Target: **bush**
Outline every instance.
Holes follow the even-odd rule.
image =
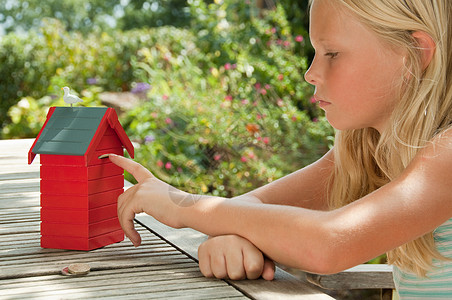
[[[186,191],[224,196],[234,196],[274,180],[315,160],[327,150],[332,140],[332,131],[324,118],[319,116],[319,110],[309,101],[312,90],[302,79],[307,66],[306,58],[297,54],[303,47],[303,37],[291,37],[289,24],[285,21],[284,10],[280,7],[267,15],[264,19],[250,18],[251,8],[242,2],[226,2],[208,5],[200,1],[193,1],[192,8],[198,17],[192,34],[186,32],[181,36],[172,35],[172,46],[168,47],[168,40],[160,40],[151,48],[142,48],[133,63],[142,81],[151,83],[151,87],[147,94],[148,101],[128,114],[124,121],[129,135],[141,145],[136,150],[136,160],[142,163],[160,178]]]
[[[8,109],[23,97],[31,97],[37,99],[47,96],[58,98],[61,93],[60,87],[67,85],[78,91],[83,91],[93,85],[109,91],[127,91],[131,89],[136,77],[130,63],[138,50],[144,47],[152,47],[158,40],[167,38],[167,34],[179,36],[184,32],[174,28],[133,30],[124,33],[119,31],[113,36],[103,32],[95,32],[85,35],[75,32],[67,32],[59,21],[47,18],[39,34],[31,31],[22,37],[12,33],[5,36],[0,42],[0,74],[11,74],[11,76],[0,76],[0,88],[3,92],[0,96],[0,125],[7,126],[11,121],[7,114]]]
[[[194,0],[190,2],[191,15],[196,16],[190,29],[167,27],[118,32],[113,35],[96,31],[84,36],[75,32],[67,32],[59,22],[50,19],[43,28],[39,39],[36,34],[28,54],[13,67],[19,69],[21,76],[15,92],[22,91],[20,102],[9,110],[10,124],[2,129],[4,137],[34,137],[39,130],[49,106],[62,103],[60,88],[66,85],[81,93],[85,105],[100,105],[98,94],[103,91],[118,91],[131,90],[145,97],[143,104],[126,113],[121,120],[128,134],[137,144],[136,159],[165,181],[190,192],[209,193],[222,196],[234,196],[274,180],[315,160],[327,150],[331,143],[333,133],[317,107],[310,102],[312,89],[302,78],[308,64],[304,54],[306,45],[303,35],[293,35],[284,10],[281,6],[258,19],[255,9],[244,1],[216,1],[210,4]],[[36,73],[26,73],[27,62],[33,54]],[[21,46],[17,49],[14,55],[20,58]],[[30,86],[26,91],[20,86]]]

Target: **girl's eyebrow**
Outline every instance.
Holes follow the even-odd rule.
[[[335,45],[336,42],[330,39],[321,37],[323,38],[315,39],[310,39],[312,46],[315,48],[314,44],[315,45],[320,45],[324,48],[331,48],[332,45]]]

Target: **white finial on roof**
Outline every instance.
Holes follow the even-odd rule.
[[[64,90],[64,94],[63,99],[64,101],[72,106],[73,103],[82,102],[84,101],[78,97],[79,96],[73,95],[69,93],[70,89],[69,87],[63,87],[62,90]]]

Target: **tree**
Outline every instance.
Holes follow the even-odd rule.
[[[136,0],[131,2],[126,6],[124,8],[124,14],[118,21],[121,29],[127,30],[135,28],[154,27],[169,25],[177,27],[188,27],[190,20],[190,15],[187,0]]]
[[[111,0],[107,1],[101,0],[20,0],[15,1],[11,0],[0,1],[0,24],[6,33],[14,31],[27,31],[32,28],[36,28],[40,26],[44,18],[54,18],[60,20],[65,26],[68,31],[78,31],[86,34],[94,29],[98,29],[104,31],[109,31],[112,29],[122,29],[127,30],[136,28],[151,27],[156,27],[166,25],[172,25],[178,27],[184,27],[188,25],[190,17],[187,0],[132,0],[126,1],[122,0]]]

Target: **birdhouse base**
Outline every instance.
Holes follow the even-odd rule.
[[[41,247],[44,248],[60,249],[77,250],[81,250],[85,251],[92,250],[106,246],[115,243],[120,242],[124,240],[124,233],[121,229],[116,231],[112,232],[87,239],[82,237],[52,236],[41,235]]]

